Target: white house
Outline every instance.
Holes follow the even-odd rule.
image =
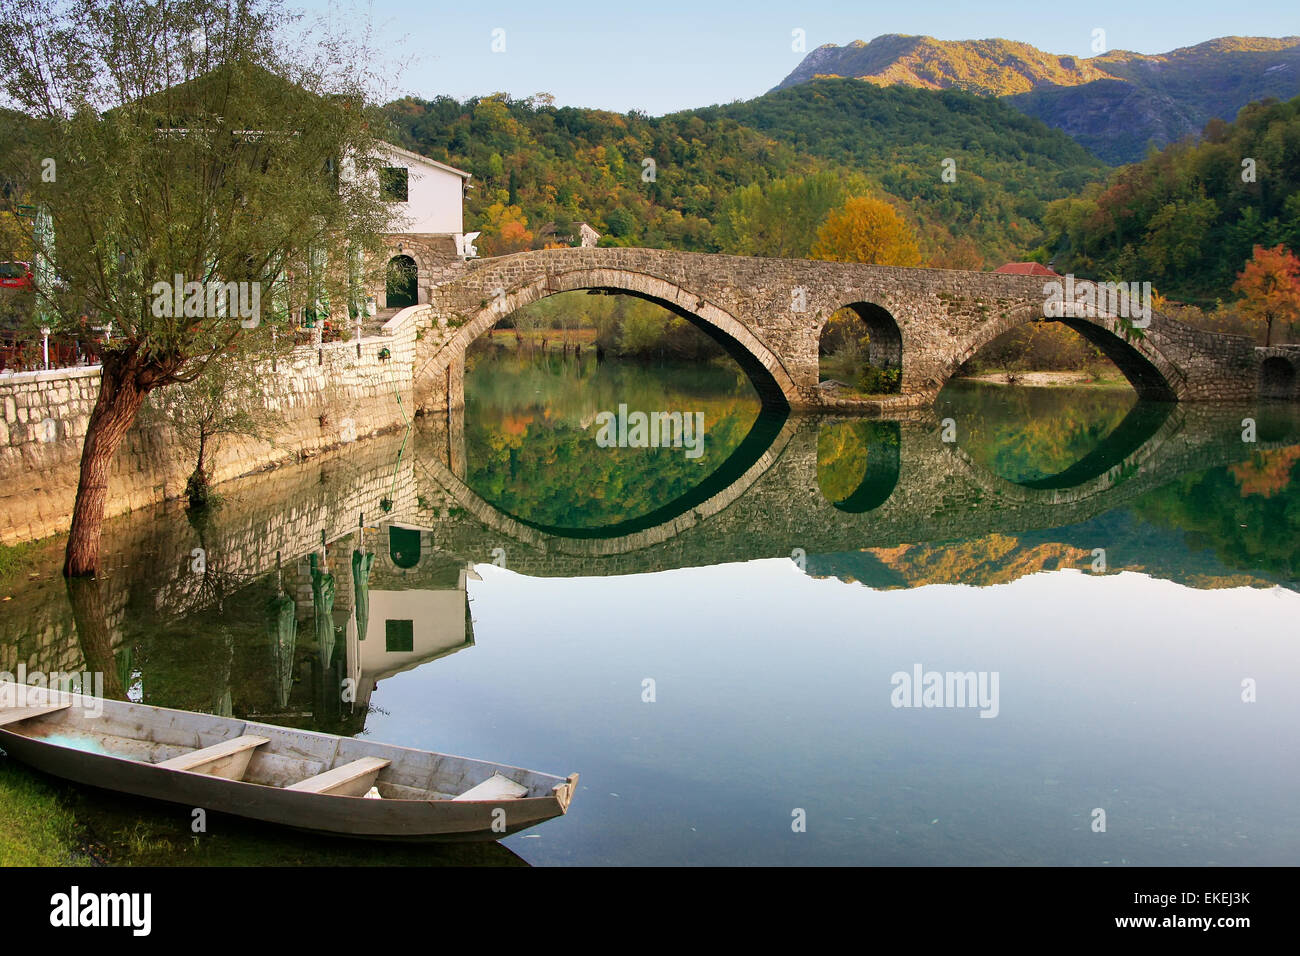
[[[380,149],[380,159],[384,164],[386,176],[383,185],[386,198],[394,204],[394,234],[454,236],[463,233],[463,199],[471,174],[385,142]]]
[[[467,247],[463,230],[463,204],[471,174],[385,142],[380,149],[379,159],[383,164],[381,188],[392,209],[392,223],[386,237],[390,252],[384,289],[375,291],[381,308],[400,308],[428,301],[430,287],[446,271],[472,252],[472,244]]]

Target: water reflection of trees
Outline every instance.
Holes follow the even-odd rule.
[[[1013,388],[953,382],[942,392],[937,410],[938,417],[952,417],[956,423],[957,443],[980,465],[1006,480],[1021,483],[1039,481],[1061,473],[1086,457],[1111,436],[1137,405],[1136,395],[1128,389]],[[1143,420],[1150,420],[1145,411],[1141,413]]]
[[[893,492],[899,478],[901,433],[898,421],[837,421],[822,425],[819,431],[817,452],[818,484],[826,498],[839,510],[849,513],[862,513],[873,510],[885,502]]]

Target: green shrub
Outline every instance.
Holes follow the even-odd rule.
[[[859,390],[868,394],[889,394],[898,392],[901,384],[901,368],[890,366],[881,367],[868,364],[864,368],[857,384]]]

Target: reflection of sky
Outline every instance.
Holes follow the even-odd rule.
[[[483,581],[472,586],[476,647],[382,683],[367,731],[376,739],[503,761],[555,773],[582,772],[582,787],[569,816],[508,842],[533,862],[1208,864],[1295,863],[1300,856],[1300,823],[1294,809],[1300,769],[1297,633],[1300,595],[1279,589],[1201,591],[1131,573],[1095,577],[1075,570],[1043,573],[991,588],[944,585],[889,591],[806,577],[789,561],[775,560],[616,578],[535,579],[480,565]],[[890,676],[919,662],[926,670],[999,671],[1001,715],[989,721],[972,710],[895,710],[890,704]],[[1246,676],[1258,680],[1259,703],[1242,704],[1240,684]],[[1092,808],[1107,809],[1107,833],[1090,832]],[[791,810],[807,810],[808,833],[791,833]],[[641,702],[643,678],[656,680],[656,703]]]

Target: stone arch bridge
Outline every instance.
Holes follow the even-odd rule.
[[[415,366],[416,401],[424,412],[462,407],[465,350],[504,317],[546,296],[569,291],[620,292],[654,301],[691,321],[721,344],[747,371],[765,400],[797,409],[859,408],[875,412],[928,405],[967,359],[1006,331],[1044,318],[1044,278],[1038,277],[799,260],[740,257],[634,248],[586,248],[532,251],[469,262],[430,291],[430,302],[416,308],[420,333]],[[1248,338],[1201,331],[1155,313],[1147,327],[1136,333],[1125,320],[1096,311],[1062,319],[1110,357],[1144,398],[1186,401],[1250,400],[1261,396],[1261,375],[1267,397],[1294,397],[1300,351],[1259,350]],[[819,386],[819,337],[830,315],[847,306],[858,312],[870,330],[872,364],[902,367],[900,394],[873,399],[839,396]]]

